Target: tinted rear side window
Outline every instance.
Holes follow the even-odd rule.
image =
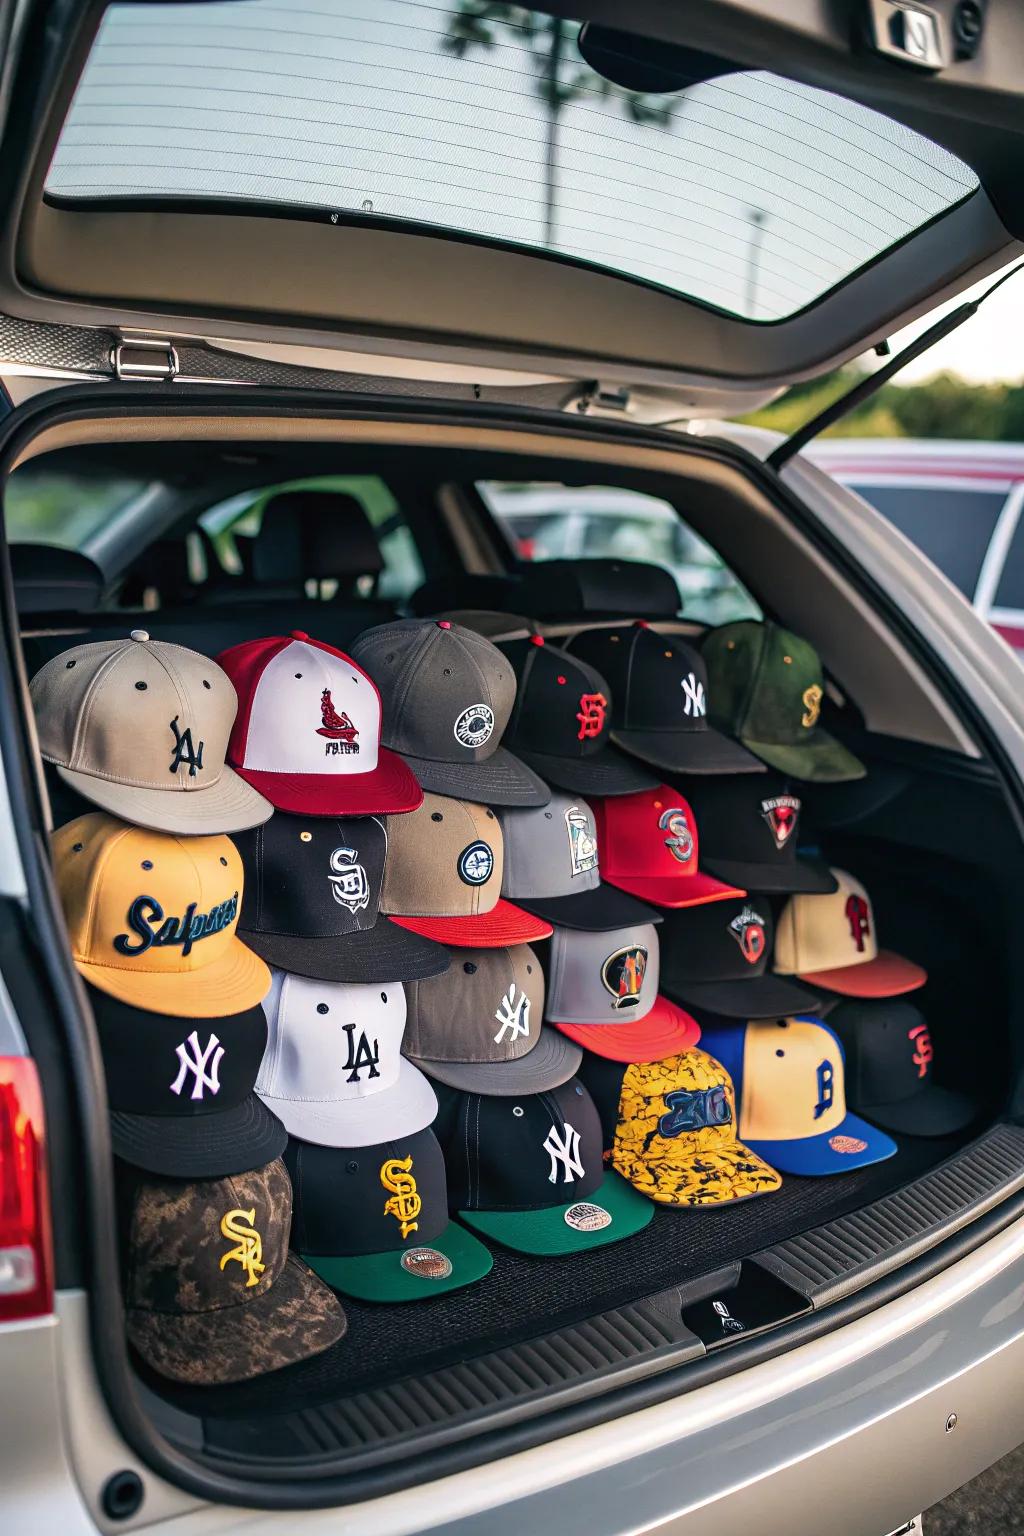
[[[966,596],[973,598],[984,557],[1005,498],[1005,490],[993,491],[971,487],[880,486],[848,482],[853,489],[891,521],[926,554]]]

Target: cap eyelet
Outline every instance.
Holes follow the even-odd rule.
[[[354,684],[358,686],[360,682],[360,679],[357,675],[351,674],[351,680]]]
[[[137,681],[135,684],[135,689],[139,691],[146,691],[149,685],[144,681]]]
[[[514,1117],[521,1118],[524,1114],[523,1106],[517,1105],[512,1106],[512,1113]]]
[[[532,975],[533,971],[533,966],[527,963],[526,969],[527,975]]]
[[[322,1002],[317,1005],[316,1010],[319,1015],[326,1015],[329,1011],[329,1005]]]
[[[354,1174],[358,1172],[359,1168],[358,1162],[354,1160],[348,1160],[345,1166],[347,1174]]]
[[[784,664],[788,665],[792,665],[792,657],[788,655],[784,655],[783,660]]]
[[[544,814],[545,819],[549,820],[549,821],[553,819],[553,814],[549,811],[545,811]]]
[[[313,834],[308,831],[302,831],[299,835],[300,841],[307,843],[312,841]]]
[[[205,689],[209,690],[212,688],[212,684],[207,680],[203,678],[202,685]]]
[[[76,659],[72,659],[67,661],[65,665],[67,670],[73,669],[76,665]]]
[[[303,675],[301,672],[297,672],[294,676],[296,680],[300,680]]]
[[[431,815],[431,821],[439,823],[443,821],[443,813],[433,812]]]
[[[144,870],[151,870],[153,867],[153,862],[149,859],[141,861],[141,868]]]
[[[615,644],[620,643],[620,637],[617,635],[611,635],[609,638],[610,643]]]
[[[674,652],[667,650],[662,655],[667,659],[672,659]]]
[[[466,961],[463,967],[465,973],[471,975],[475,974],[478,968],[477,964],[472,962]]]
[[[726,642],[727,650],[735,650],[736,646],[736,642],[734,640],[730,640]]]
[[[228,861],[225,856],[220,856],[220,864],[224,867],[228,867]]]
[[[782,1059],[785,1055],[785,1051],[780,1048],[775,1051],[775,1056]]]
[[[494,812],[488,808],[486,811],[486,815],[488,819],[495,819]]]
[[[443,675],[449,678],[452,674],[452,669],[447,667],[443,669]]]
[[[563,675],[558,675],[556,680],[559,685],[565,685],[567,681],[566,677]]]
[[[381,991],[380,995],[381,1001],[386,1005],[388,1001],[388,995],[386,991]]]
[[[73,845],[73,852],[80,852],[83,850],[84,844],[80,842]]]

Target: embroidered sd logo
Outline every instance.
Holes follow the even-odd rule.
[[[413,1231],[418,1230],[417,1219],[422,1210],[422,1200],[418,1192],[416,1180],[412,1173],[413,1159],[411,1154],[403,1159],[391,1159],[382,1164],[379,1174],[381,1185],[391,1193],[384,1206],[385,1214],[394,1217],[399,1223],[403,1241]]]

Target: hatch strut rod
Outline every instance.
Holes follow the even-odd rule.
[[[1000,276],[978,299],[966,302],[939,320],[876,371],[860,381],[838,399],[831,403],[781,443],[767,458],[766,463],[777,471],[810,441],[873,394],[906,365],[920,356],[974,315],[982,303],[1004,283],[1024,268],[1024,261]]]

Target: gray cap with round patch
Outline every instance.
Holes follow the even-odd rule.
[[[556,926],[551,942],[547,992],[546,1018],[560,1023],[621,1026],[645,1017],[653,1008],[658,994],[660,953],[657,931],[652,924],[640,923],[605,932],[582,932]]]

